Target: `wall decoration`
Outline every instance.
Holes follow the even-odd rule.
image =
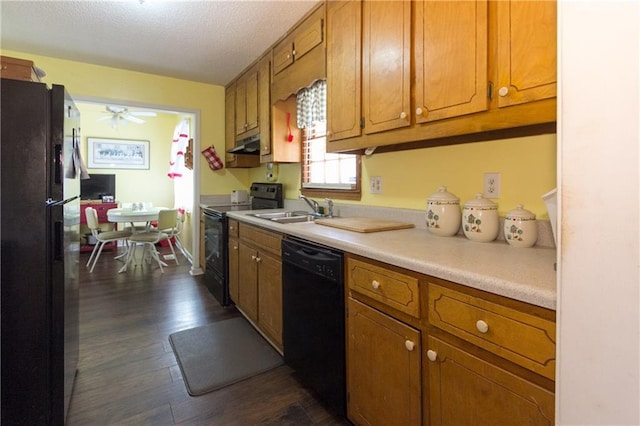
[[[149,141],[93,138],[87,138],[88,144],[88,168],[133,169],[149,169]]]

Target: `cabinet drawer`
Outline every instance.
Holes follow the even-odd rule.
[[[242,223],[239,226],[239,236],[241,239],[252,243],[259,248],[270,251],[278,256],[281,256],[281,241],[282,237],[280,234],[272,232],[256,227]]]
[[[431,283],[428,284],[429,323],[450,333],[546,377],[555,380],[555,345],[556,339],[555,322],[510,308],[458,291]]]
[[[367,296],[388,306],[416,318],[420,318],[420,310],[419,283],[417,278],[354,259],[348,258],[348,284],[350,289]]]
[[[228,230],[229,238],[237,238],[238,236],[238,232],[239,226],[238,221],[230,219],[228,222]]]

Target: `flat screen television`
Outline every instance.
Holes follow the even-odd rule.
[[[90,179],[85,179],[80,181],[81,200],[101,200],[103,196],[112,196],[115,201],[116,192],[115,192],[116,186],[115,174],[90,174]]]

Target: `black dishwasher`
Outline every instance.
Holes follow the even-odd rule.
[[[346,416],[345,354],[345,318],[343,264],[343,252],[307,241],[291,237],[282,240],[283,323],[284,362],[295,370],[295,375],[300,383],[314,392],[316,397],[337,415]]]

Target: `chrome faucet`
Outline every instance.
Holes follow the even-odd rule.
[[[316,201],[309,198],[304,195],[300,195],[299,198],[304,200],[312,209],[315,215],[321,214],[320,213],[320,206]]]
[[[330,218],[334,217],[333,216],[333,202],[331,199],[327,198],[325,198],[325,202],[327,203],[327,209],[326,216]]]

